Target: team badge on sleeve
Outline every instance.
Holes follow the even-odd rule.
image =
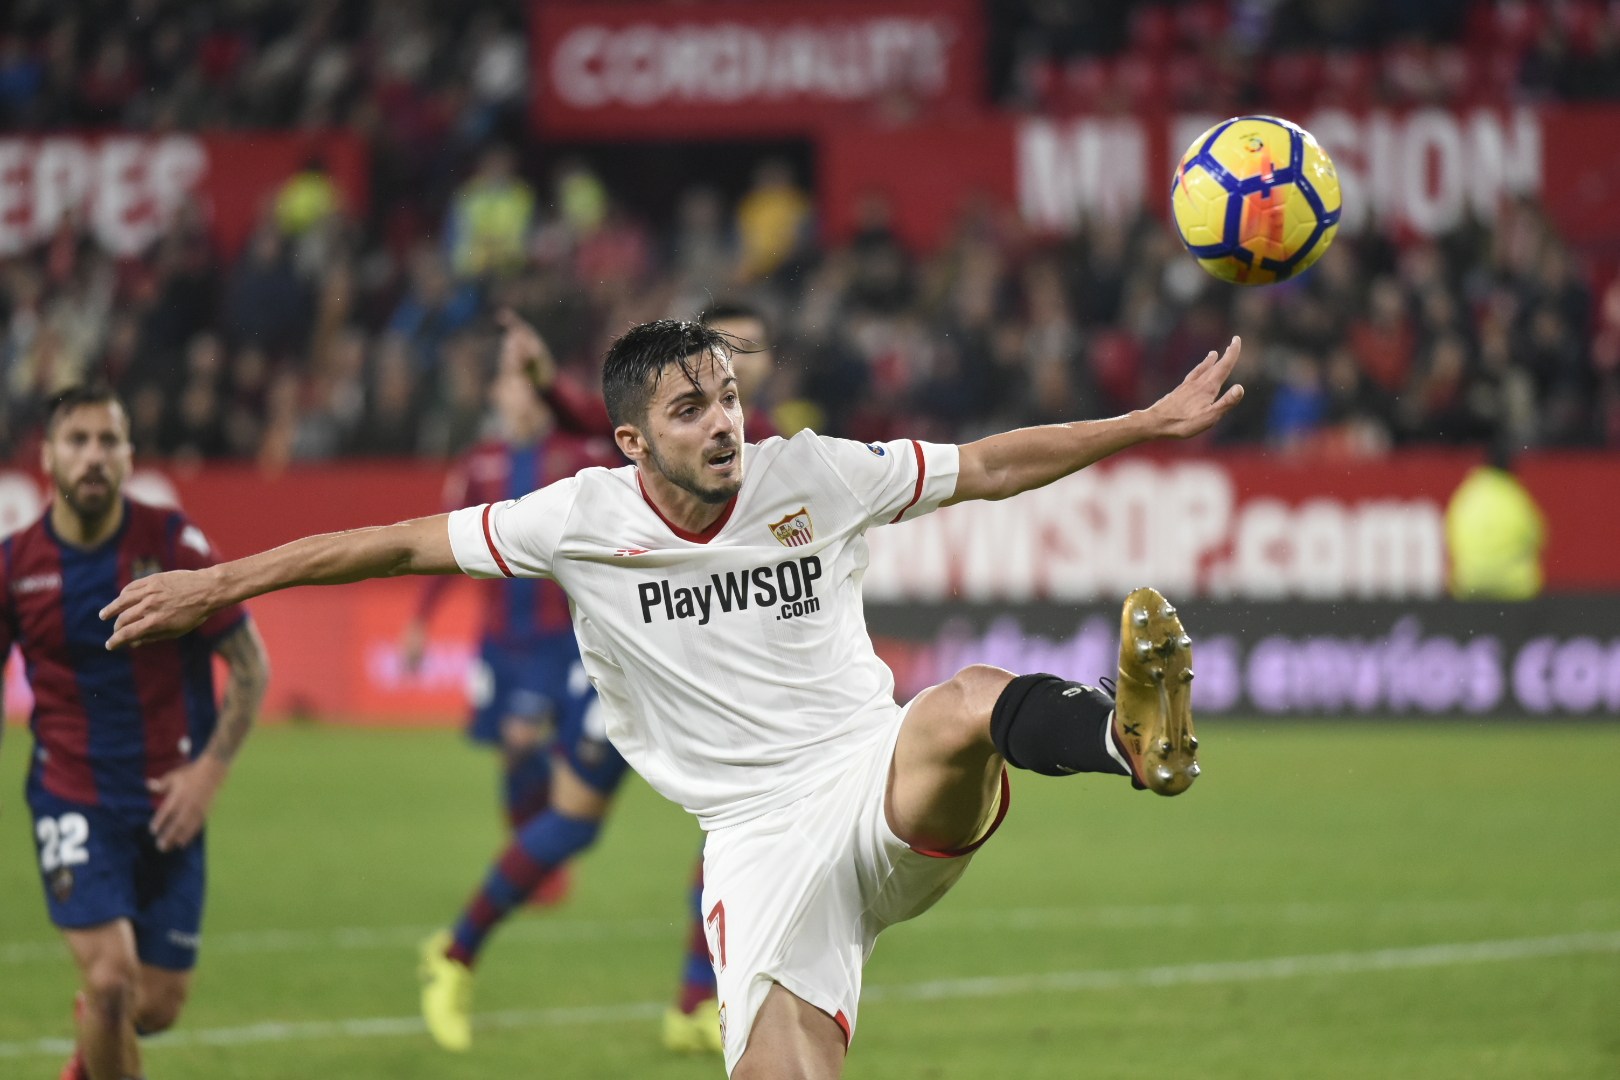
[[[789,547],[805,545],[813,539],[813,524],[806,508],[802,508],[789,514],[779,521],[768,526],[773,536],[782,544]]]

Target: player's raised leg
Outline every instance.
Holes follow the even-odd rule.
[[[994,823],[1002,763],[1048,775],[1090,772],[1129,775],[1135,786],[1171,796],[1186,790],[1199,773],[1190,706],[1191,644],[1172,605],[1151,587],[1134,590],[1124,604],[1116,700],[1107,690],[1044,674],[1019,675],[978,664],[920,695],[909,711],[896,744],[885,809],[892,829],[913,848],[940,853],[965,852],[983,840]]]

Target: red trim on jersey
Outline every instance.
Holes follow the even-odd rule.
[[[678,538],[694,543],[707,544],[719,533],[730,519],[736,504],[736,495],[728,502],[722,514],[702,532],[694,533],[679,527],[668,519],[651,499],[647,492],[638,468],[637,475],[638,488],[644,500],[659,518]]]
[[[488,547],[499,569],[505,577],[510,578],[514,577],[504,559],[494,545],[490,525],[490,517],[494,503],[485,504],[482,520],[483,533]]]
[[[852,1030],[849,1022],[844,1012],[840,1010],[834,1014],[833,1018],[843,1032],[847,1051],[849,1045],[852,1038]]]
[[[178,641],[168,640],[130,650],[131,677],[140,706],[144,749],[144,778],[158,779],[189,760],[180,743],[189,736],[190,727],[184,675],[184,661]],[[175,548],[179,531],[188,525],[183,519],[171,522],[171,515],[151,513],[132,504],[125,507],[130,519],[119,544],[117,582],[120,589],[133,580],[135,559],[155,551],[166,551],[169,565],[175,565]],[[193,747],[193,752],[200,753],[203,747]]]
[[[912,851],[925,856],[935,858],[957,858],[973,853],[993,836],[1004,820],[1010,805],[1010,783],[1005,765],[1001,775],[1001,790],[999,807],[995,818],[990,827],[982,837],[965,847],[947,851],[938,851],[911,846]]]
[[[923,452],[917,440],[911,440],[917,460],[918,476],[913,496],[906,506],[891,520],[891,524],[899,522],[906,512],[918,503],[923,492],[926,473],[926,466]]]

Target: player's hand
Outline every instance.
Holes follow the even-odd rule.
[[[156,574],[133,581],[123,589],[117,598],[98,613],[101,619],[115,618],[113,633],[106,643],[107,650],[180,636],[199,625],[212,611],[208,598],[210,593],[208,571],[179,570]]]
[[[1235,384],[1222,393],[1222,388],[1241,354],[1241,338],[1234,337],[1225,352],[1219,356],[1213,351],[1186,376],[1181,384],[1146,410],[1153,422],[1156,435],[1179,438],[1188,438],[1206,431],[1243,399],[1243,386]]]
[[[556,380],[557,364],[547,345],[534,328],[509,308],[502,308],[496,315],[496,321],[505,329],[499,356],[500,369],[504,371],[516,370],[527,374],[538,391],[545,391]]]
[[[402,634],[399,649],[401,666],[406,672],[413,673],[419,671],[425,653],[428,639],[427,626],[421,618],[413,618],[406,626]]]
[[[229,766],[218,758],[206,753],[196,760],[173,770],[162,777],[147,781],[150,792],[162,798],[149,826],[160,851],[170,851],[183,847],[194,839],[203,826]]]

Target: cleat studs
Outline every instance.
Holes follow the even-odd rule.
[[[1188,766],[1187,771],[1188,776],[1195,778],[1200,775],[1201,771],[1199,764],[1195,762]]]
[[[1192,642],[1190,636],[1183,634],[1177,639],[1176,643],[1179,647],[1184,649],[1189,648]]]
[[[1161,617],[1166,618],[1172,617],[1176,614],[1176,610],[1167,600],[1161,608],[1159,613]]]
[[[1167,782],[1171,780],[1173,775],[1171,771],[1168,767],[1162,766],[1156,771],[1156,778],[1162,782]]]
[[[1162,755],[1169,755],[1173,748],[1169,740],[1161,740],[1159,746],[1159,750]]]
[[[1181,673],[1180,677],[1182,682],[1191,682],[1194,677],[1194,673],[1192,669],[1184,669]]]
[[[1136,644],[1136,651],[1139,659],[1146,661],[1151,655],[1153,650],[1150,642],[1143,640],[1139,640]]]
[[[1135,625],[1140,627],[1148,625],[1149,615],[1145,608],[1138,608],[1133,611],[1132,620]]]
[[[1194,736],[1190,735],[1187,738],[1188,749],[1191,751],[1197,751],[1199,744],[1198,739]]]

